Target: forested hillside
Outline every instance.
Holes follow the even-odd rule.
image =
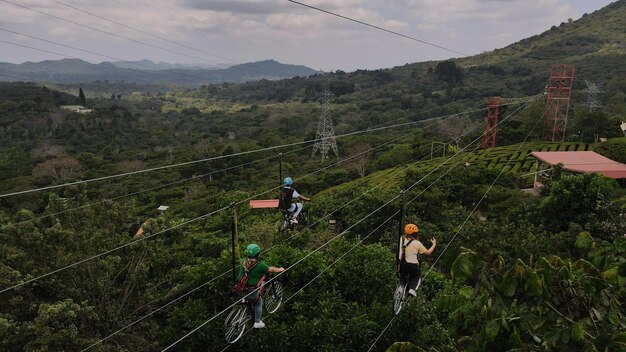
[[[0,351],[161,351],[170,346],[172,351],[458,351],[626,351],[626,195],[624,183],[595,174],[571,174],[556,166],[540,192],[526,192],[538,167],[530,151],[592,150],[624,163],[626,139],[618,128],[626,111],[625,25],[626,1],[622,0],[594,13],[493,52],[452,61],[416,63],[385,70],[331,73],[332,115],[340,154],[322,162],[311,154],[320,110],[319,100],[327,75],[240,84],[223,83],[187,90],[161,83],[151,86],[102,82],[45,86],[34,83],[0,83]],[[238,263],[248,243],[260,244],[266,263],[288,269],[274,278],[284,285],[283,305],[273,314],[264,313],[265,329],[247,330],[240,341],[230,346],[224,339],[224,321],[239,298],[231,294],[233,255]],[[481,149],[486,96],[518,97],[539,94],[544,88],[550,64],[575,63],[578,68],[566,142],[541,141],[545,106],[541,94],[527,102],[501,106],[497,148]],[[423,284],[398,315],[392,314],[398,232],[407,221],[419,225],[420,240],[429,248],[433,237],[439,242],[432,256],[422,258]],[[280,180],[291,175],[299,192],[313,199],[304,205],[308,222],[286,233],[279,231],[283,218],[277,209],[250,209],[249,200],[277,198]],[[601,109],[587,110],[584,79],[599,83],[603,90]],[[60,108],[82,103],[93,112],[83,114]],[[78,87],[87,92],[81,103]]]

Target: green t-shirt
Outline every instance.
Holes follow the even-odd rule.
[[[250,287],[252,286],[256,286],[261,278],[268,273],[269,269],[268,265],[262,261],[260,261],[248,274],[248,278],[246,286]],[[243,262],[239,267],[237,279],[241,278],[244,272],[243,267]]]

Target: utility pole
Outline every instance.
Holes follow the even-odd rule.
[[[330,79],[328,79],[325,84],[322,94],[321,105],[321,114],[318,124],[315,142],[312,155],[313,157],[319,150],[322,162],[327,158],[331,149],[338,158],[338,150],[336,142],[331,112],[331,106],[330,101],[333,95],[330,89]]]
[[[231,222],[231,243],[232,265],[233,283],[236,282],[237,277],[237,273],[236,268],[237,268],[236,257],[236,252],[237,230],[237,223],[238,221],[236,205],[235,203],[231,203],[230,206],[232,211]]]

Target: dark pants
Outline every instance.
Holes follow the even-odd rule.
[[[419,264],[415,264],[411,263],[401,262],[400,267],[400,273],[403,274],[409,275],[410,279],[409,284],[409,288],[416,290],[421,276],[421,268]]]

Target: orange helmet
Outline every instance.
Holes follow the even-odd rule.
[[[419,231],[418,227],[414,224],[410,223],[405,226],[405,234],[408,235],[417,234]]]

